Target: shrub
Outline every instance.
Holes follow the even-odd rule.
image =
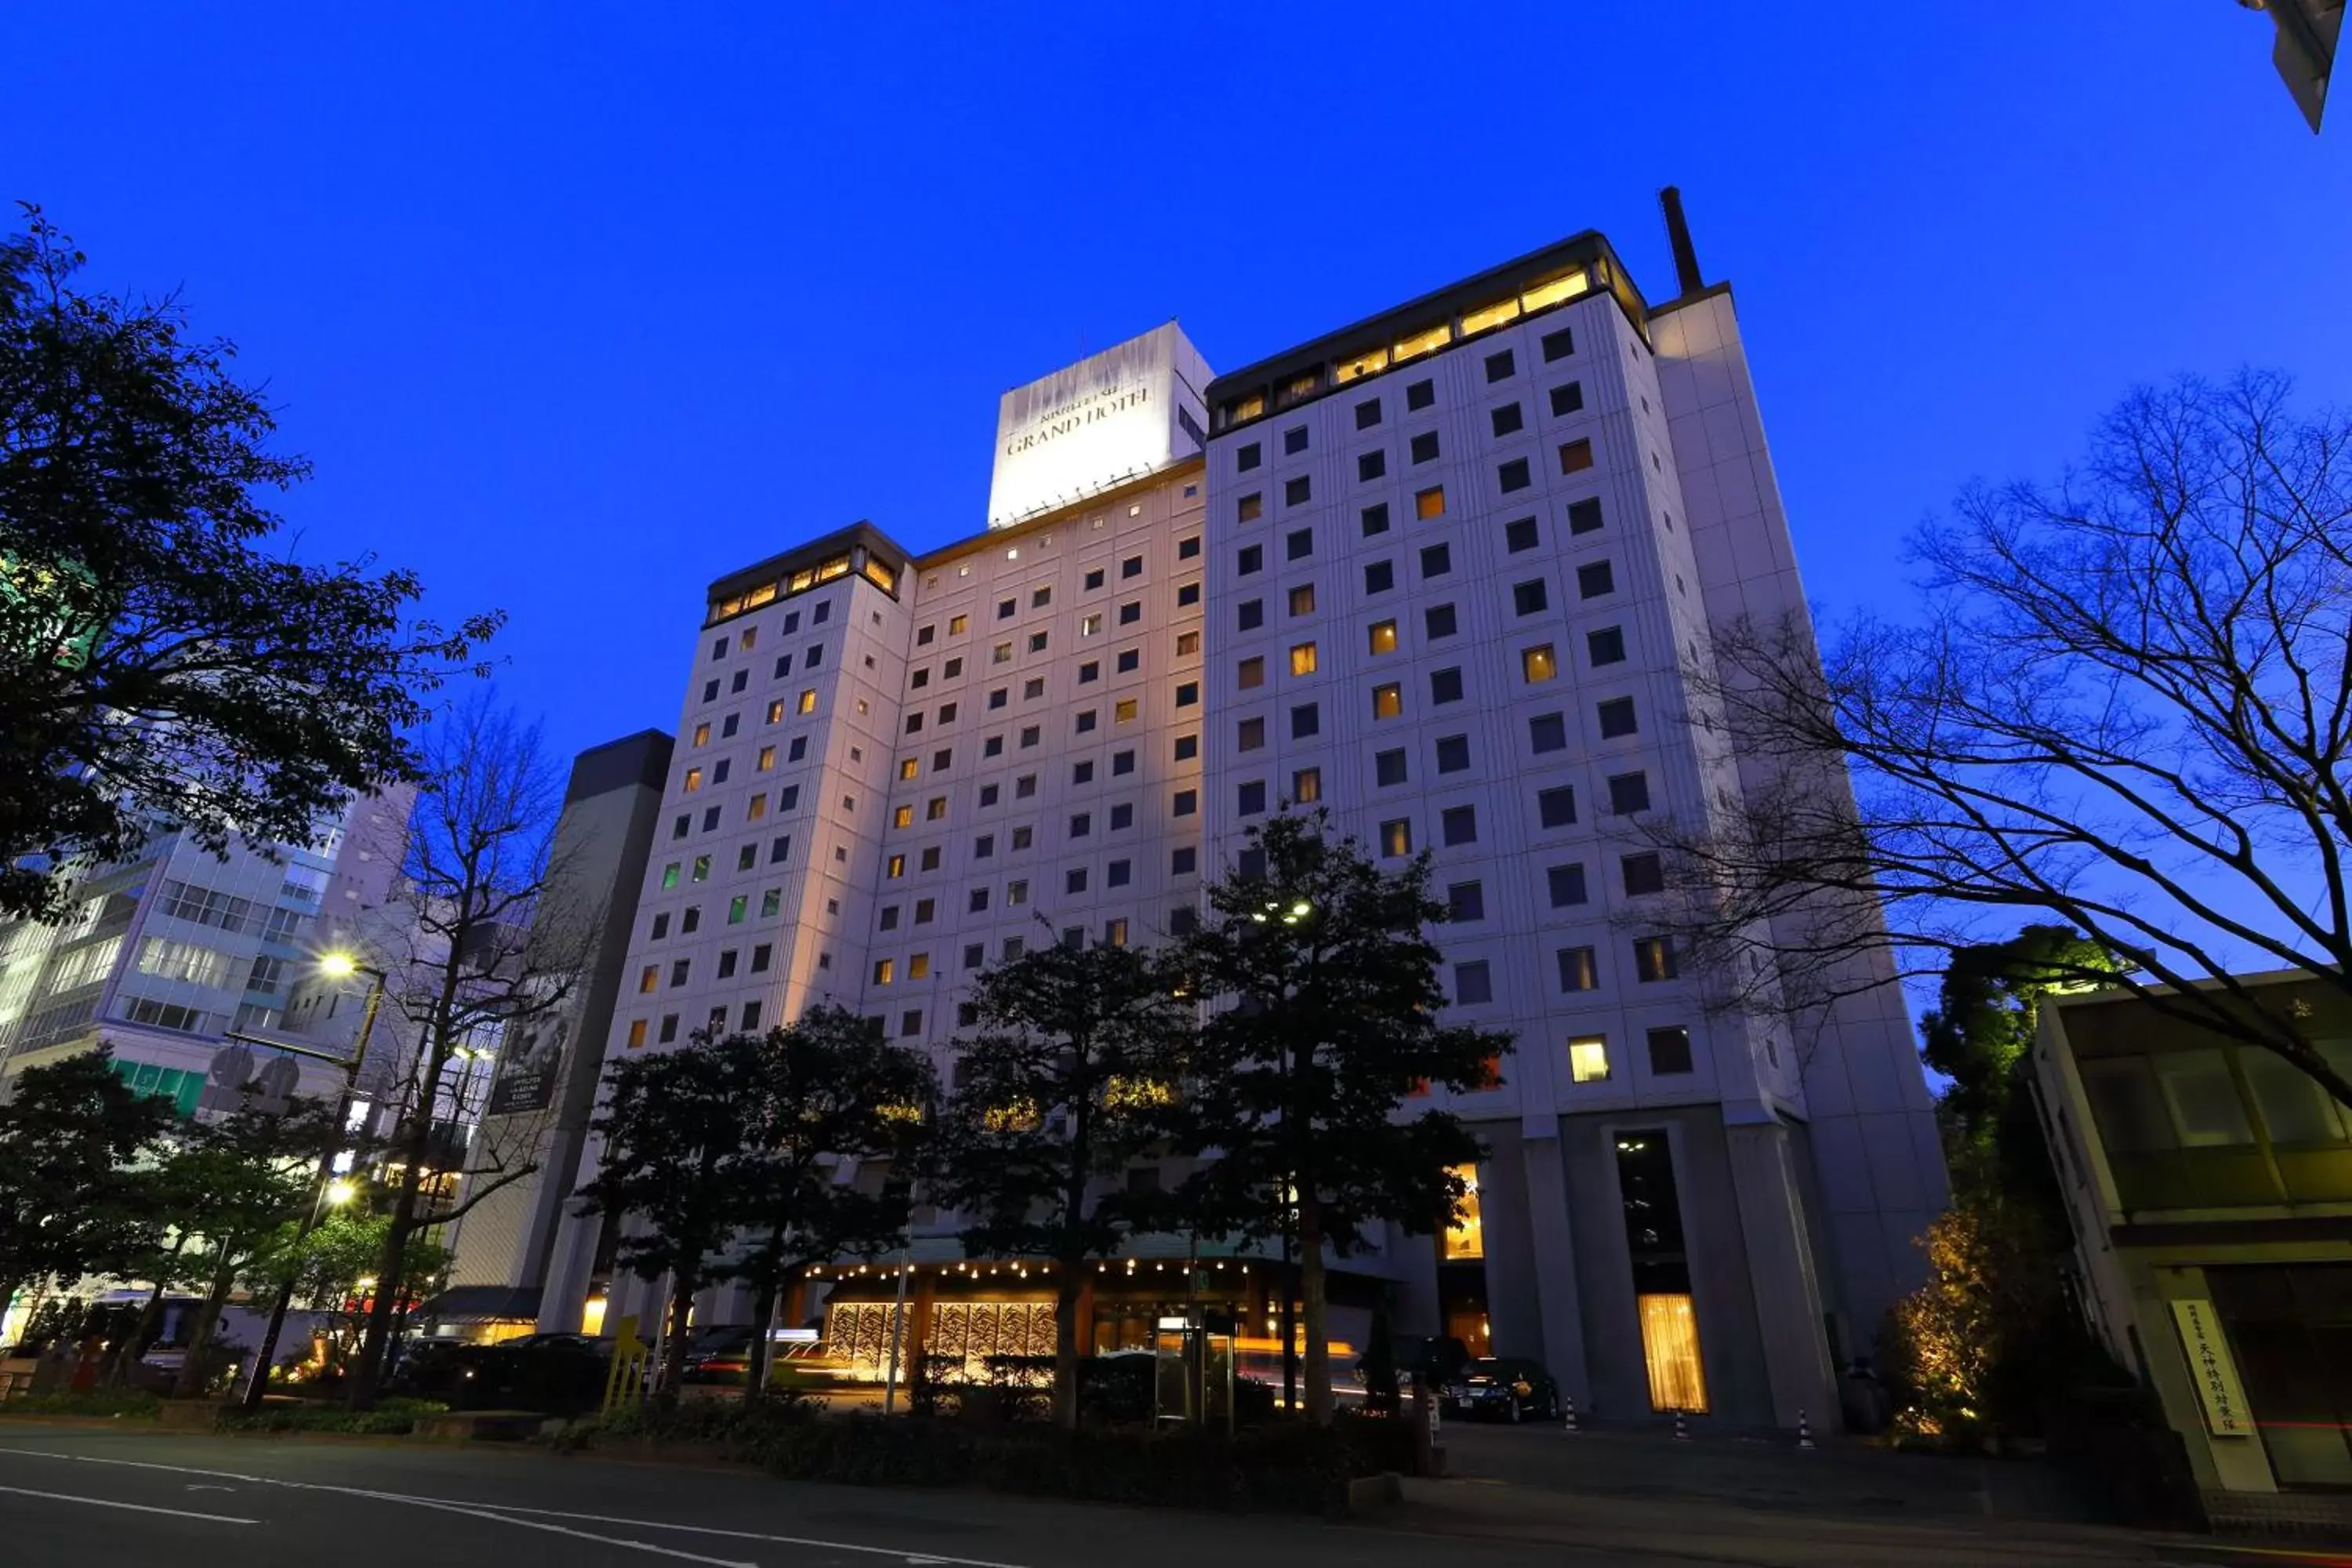
[[[266,1405],[258,1411],[247,1412],[234,1406],[224,1407],[215,1417],[215,1429],[226,1432],[272,1433],[317,1432],[398,1436],[411,1433],[419,1418],[445,1411],[448,1407],[436,1402],[418,1399],[387,1399],[373,1409],[355,1413],[331,1404],[287,1404]]]
[[[58,1393],[17,1395],[0,1403],[0,1415],[14,1416],[94,1416],[151,1421],[157,1419],[163,1400],[154,1393],[135,1390],[113,1389],[72,1393]]]

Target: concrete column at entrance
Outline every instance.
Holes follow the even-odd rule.
[[[543,1286],[537,1328],[541,1332],[578,1332],[582,1330],[584,1306],[603,1215],[583,1216],[567,1211],[562,1218]],[[608,1316],[608,1323],[617,1320]]]
[[[1564,1393],[1591,1409],[1591,1401],[1573,1234],[1570,1222],[1561,1143],[1555,1123],[1550,1136],[1528,1136],[1522,1145],[1529,1223],[1546,1365]]]
[[[1801,1408],[1818,1425],[1832,1421],[1839,1407],[1836,1383],[1823,1326],[1822,1299],[1786,1129],[1768,1115],[1763,1120],[1727,1123],[1727,1142],[1775,1420],[1780,1426],[1795,1427]]]

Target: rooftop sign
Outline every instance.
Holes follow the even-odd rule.
[[[988,516],[991,528],[1006,527],[1156,471],[1202,449],[1205,411],[1202,395],[1210,378],[1206,363],[1173,321],[1003,395]]]

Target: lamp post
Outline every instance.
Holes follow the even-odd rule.
[[[335,1134],[321,1150],[316,1181],[317,1194],[296,1235],[297,1245],[317,1227],[326,1208],[348,1203],[356,1194],[355,1184],[334,1176],[333,1163],[337,1143],[347,1121],[360,1068],[362,1065],[388,980],[383,970],[360,963],[347,953],[331,952],[320,956],[319,969],[331,976],[369,975],[372,980],[352,1055],[347,1058],[254,1037],[242,1037],[288,1053],[327,1062],[340,1069],[343,1079],[331,1131]],[[258,1409],[266,1394],[271,1365],[290,1303],[294,1282],[290,1271],[279,1288],[240,1405],[247,1411]]]

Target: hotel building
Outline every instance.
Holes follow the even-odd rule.
[[[1800,1042],[1777,1017],[1713,1012],[1641,914],[1660,877],[1635,828],[1646,812],[1699,813],[1740,784],[1740,763],[1692,721],[1685,668],[1706,664],[1712,626],[1804,607],[1727,287],[1704,286],[1675,219],[1679,294],[1650,307],[1602,237],[1589,232],[1216,379],[1173,323],[1004,395],[987,531],[919,557],[863,522],[725,576],[710,586],[606,1056],[677,1047],[702,1027],[758,1028],[827,999],[859,1009],[955,1076],[950,1044],[975,972],[1040,941],[1154,942],[1192,917],[1204,882],[1243,865],[1246,831],[1287,802],[1313,804],[1392,865],[1426,849],[1454,919],[1436,932],[1460,1015],[1517,1034],[1499,1087],[1449,1100],[1484,1142],[1472,1218],[1443,1237],[1387,1234],[1336,1267],[1333,1337],[1360,1345],[1382,1295],[1397,1327],[1545,1362],[1581,1408],[1624,1418],[1682,1408],[1738,1426],[1788,1425],[1836,1409],[1835,1375],[1917,1273],[1913,1241],[1947,1196],[1927,1095],[1897,993],[1846,1001]],[[1158,1312],[1195,1295],[1233,1312],[1246,1343],[1279,1298],[1279,1265],[1203,1245],[1188,1280],[1186,1237],[1155,1237],[1098,1270],[1084,1305],[1097,1348],[1143,1342]],[[1018,1260],[964,1265],[950,1216],[919,1213],[912,1332],[937,1349],[1050,1348],[1050,1293]],[[571,1216],[557,1239],[541,1327],[658,1306],[643,1282],[612,1277],[599,1221]],[[878,1360],[895,1279],[855,1271],[796,1308],[843,1349]],[[703,1321],[743,1316],[722,1292]]]

